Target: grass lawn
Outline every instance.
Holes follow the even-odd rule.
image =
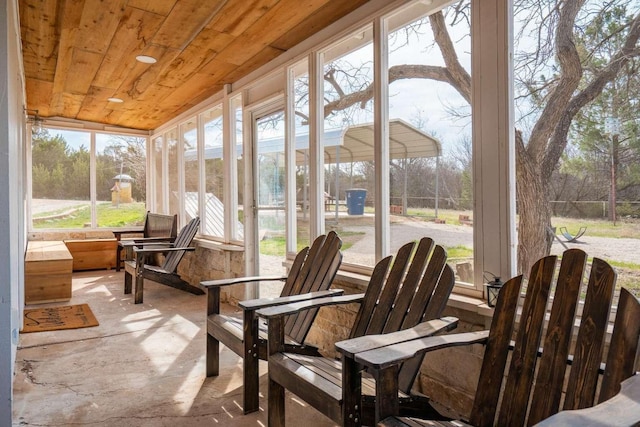
[[[126,226],[142,225],[146,211],[145,203],[134,203],[122,204],[118,207],[112,205],[110,201],[96,204],[97,213],[98,227],[114,228]],[[49,229],[53,228],[70,229],[80,229],[91,223],[91,210],[87,204],[73,208],[59,209],[54,211],[44,212],[34,217],[34,228],[39,229]],[[42,221],[37,221],[37,217],[49,217],[61,214],[67,212],[69,213],[58,218],[53,218]]]

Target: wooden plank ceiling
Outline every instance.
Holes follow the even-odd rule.
[[[369,0],[24,0],[19,0],[21,31],[28,109],[37,110],[41,117],[60,117],[146,130],[153,129],[219,91],[224,84],[236,81],[363,4]],[[147,55],[158,59],[154,65],[135,61],[137,55]],[[108,102],[109,97],[122,98],[123,103]]]

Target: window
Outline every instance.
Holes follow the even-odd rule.
[[[290,76],[293,80],[293,95],[292,99],[293,105],[294,135],[290,138],[294,146],[294,157],[292,166],[295,170],[295,182],[289,184],[294,187],[295,197],[295,215],[291,216],[292,243],[288,252],[296,253],[302,248],[310,244],[309,212],[310,201],[309,172],[309,82],[308,60],[304,59],[290,68]]]
[[[154,212],[163,213],[167,211],[164,204],[165,198],[165,185],[166,181],[163,179],[165,175],[164,168],[164,159],[163,155],[164,149],[164,141],[162,135],[154,137],[152,146],[153,148],[152,155],[153,153],[152,161],[153,175],[149,178],[153,181],[154,195]]]
[[[143,220],[146,209],[146,137],[61,129],[49,127],[32,136],[31,157],[32,164],[31,187],[31,216],[33,229],[75,229],[100,227],[107,228],[136,225]]]
[[[219,104],[187,119],[178,128],[174,127],[159,133],[153,137],[154,156],[152,160],[154,189],[158,208],[168,206],[169,213],[178,215],[180,225],[198,215],[201,220],[201,237],[224,241],[242,241],[244,237],[244,218],[243,207],[238,202],[243,200],[243,194],[242,107],[241,96],[229,98],[229,143],[227,148],[224,143],[225,125],[223,104]],[[230,227],[228,238],[226,234],[227,215],[235,225]],[[226,162],[227,157],[236,163],[232,165]]]
[[[430,236],[447,250],[450,264],[457,275],[457,282],[473,283],[473,194],[471,176],[471,111],[468,93],[462,94],[450,83],[429,78],[438,70],[447,69],[442,52],[433,36],[432,23],[424,3],[415,3],[400,10],[387,19],[389,30],[388,38],[389,97],[390,171],[389,179],[391,220],[390,225],[391,248],[394,252],[411,237]],[[453,15],[445,13],[441,18],[433,18],[433,23],[444,26],[452,41],[457,61],[461,66],[466,78],[470,78],[471,59],[470,52],[470,27],[468,21],[460,19],[452,26]]]
[[[221,238],[224,238],[224,207],[225,203],[224,194],[224,164],[223,141],[223,125],[222,106],[220,105],[209,110],[202,114],[202,120],[204,124],[204,150],[206,215],[204,219],[203,229],[205,230],[204,234]]]
[[[183,156],[184,192],[183,198],[185,222],[187,222],[193,218],[200,216],[199,211],[199,186],[200,168],[197,156],[191,155],[198,152],[199,139],[198,136],[197,122],[195,117],[180,126]]]
[[[374,239],[375,201],[375,173],[373,132],[367,131],[366,126],[373,124],[373,101],[366,91],[373,83],[373,58],[372,27],[368,26],[353,33],[324,51],[324,133],[324,162],[326,210],[325,215],[325,229],[335,229],[344,241],[343,262],[372,267],[375,263]],[[352,140],[346,138],[355,129],[366,129]]]
[[[187,223],[181,213],[180,205],[183,188],[180,184],[180,170],[181,170],[179,157],[181,149],[181,145],[178,140],[177,129],[173,128],[165,134],[165,137],[167,146],[168,174],[167,180],[168,186],[168,200],[169,214],[173,215],[178,214],[178,223],[182,225]]]
[[[97,226],[109,228],[143,223],[146,210],[146,138],[109,134],[97,133],[96,138],[96,206]]]

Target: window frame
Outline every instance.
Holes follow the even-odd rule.
[[[90,143],[88,148],[90,156],[89,172],[90,182],[90,194],[91,226],[83,228],[34,228],[32,210],[33,186],[32,159],[32,136],[31,125],[27,123],[28,133],[27,131],[28,142],[25,146],[26,161],[29,166],[26,179],[27,196],[26,217],[27,229],[29,233],[49,232],[53,231],[60,232],[73,232],[89,230],[93,231],[106,230],[116,230],[120,227],[97,227],[96,199],[97,195],[96,182],[96,134],[116,135],[140,138],[145,138],[145,164],[147,172],[150,167],[150,144],[151,138],[148,132],[129,129],[113,129],[108,126],[96,126],[95,124],[73,123],[51,119],[47,119],[46,123],[41,127],[53,130],[83,132],[89,134]],[[148,175],[145,187],[145,205],[148,210],[151,187]]]

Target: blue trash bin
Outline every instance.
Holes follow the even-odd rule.
[[[346,195],[346,201],[348,213],[350,215],[364,215],[364,205],[366,197],[367,191],[366,189],[345,189]]]

